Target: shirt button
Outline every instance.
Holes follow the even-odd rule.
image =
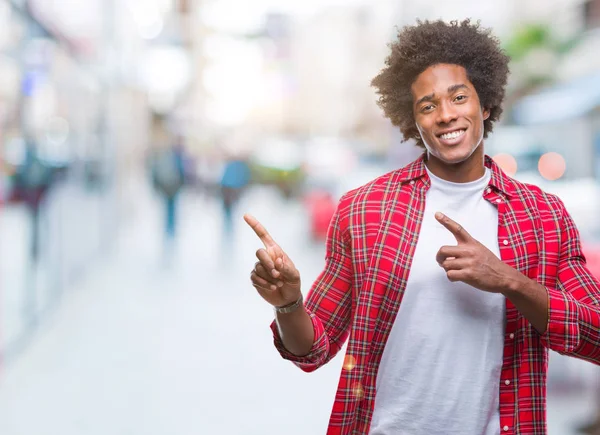
[[[412,179],[410,182],[411,185],[414,185],[415,183],[414,179],[413,181]]]
[[[506,433],[509,429],[509,427],[508,426],[504,426],[503,429]]]
[[[495,201],[498,203],[501,203],[502,201],[503,200],[499,198]]]
[[[510,380],[506,380],[505,383],[505,385],[508,385],[506,386],[510,385]]]
[[[491,188],[487,188],[486,190],[487,191],[485,192],[489,194],[491,192]]]
[[[509,243],[509,241],[508,240],[504,240],[503,243],[506,247]]]
[[[514,339],[515,336],[514,333],[512,333],[509,335],[510,339]]]

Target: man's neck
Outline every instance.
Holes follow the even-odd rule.
[[[476,150],[468,159],[457,164],[449,164],[427,154],[425,164],[431,173],[444,180],[457,183],[464,183],[478,180],[485,175],[485,156],[482,150]]]

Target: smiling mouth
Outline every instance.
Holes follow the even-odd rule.
[[[439,138],[445,140],[453,140],[459,138],[465,134],[466,130],[467,129],[462,129],[458,130],[440,135]]]

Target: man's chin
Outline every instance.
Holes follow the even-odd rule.
[[[448,152],[438,153],[434,155],[438,160],[447,165],[458,165],[465,162],[470,158],[473,153],[471,152],[466,152],[463,150],[457,150],[454,152]]]

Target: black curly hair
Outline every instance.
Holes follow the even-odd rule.
[[[398,32],[397,41],[390,44],[391,52],[385,61],[386,65],[371,82],[379,95],[378,104],[394,125],[400,127],[404,140],[415,139],[418,146],[425,148],[415,124],[411,86],[419,74],[431,66],[442,63],[459,65],[465,68],[469,79],[477,91],[482,107],[490,111],[490,116],[484,122],[484,138],[492,131],[494,122],[500,118],[509,70],[509,59],[500,46],[499,40],[491,34],[491,30],[482,28],[479,22],[471,23],[470,18],[460,22],[425,21],[418,20],[416,25],[405,27]]]

